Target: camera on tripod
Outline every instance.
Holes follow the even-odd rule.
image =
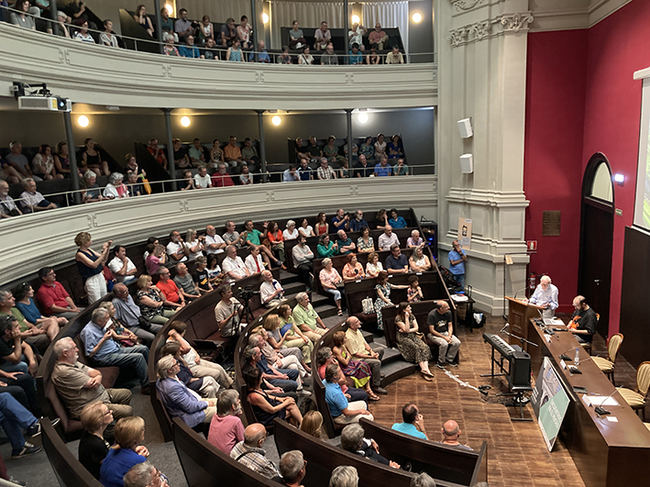
[[[244,304],[248,303],[248,302],[255,294],[260,294],[259,290],[257,290],[251,286],[247,286],[243,287],[239,286],[234,292],[238,300]]]

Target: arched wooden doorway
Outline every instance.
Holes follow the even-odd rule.
[[[613,233],[615,209],[614,204],[614,192],[610,167],[606,157],[601,153],[596,153],[591,157],[584,174],[582,189],[580,255],[578,281],[578,292],[583,295],[594,310],[601,315],[597,331],[605,338],[608,334],[608,325],[611,281],[611,266],[613,242]]]

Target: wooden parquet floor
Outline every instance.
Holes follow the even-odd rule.
[[[429,439],[439,440],[442,422],[450,419],[458,421],[462,432],[460,440],[477,449],[484,440],[488,445],[488,480],[491,487],[518,487],[522,486],[549,487],[554,486],[581,487],[585,486],[569,453],[559,439],[552,452],[548,451],[536,421],[530,422],[511,421],[511,415],[516,416],[519,411],[501,404],[508,398],[495,396],[499,392],[507,392],[506,378],[481,378],[480,374],[489,373],[491,348],[482,338],[483,332],[496,332],[502,325],[502,320],[492,319],[484,328],[471,333],[463,328],[456,333],[462,342],[459,367],[448,367],[449,372],[457,376],[460,380],[476,387],[486,384],[492,386],[486,402],[476,390],[461,385],[443,371],[433,367],[435,377],[432,382],[425,382],[418,373],[402,379],[387,387],[389,394],[369,407],[379,423],[390,426],[401,419],[401,407],[408,402],[415,402],[423,415]],[[529,404],[524,410],[526,416],[534,418],[532,408]]]

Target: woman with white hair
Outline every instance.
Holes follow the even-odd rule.
[[[358,473],[355,467],[349,466],[337,466],[332,472],[329,483],[329,487],[358,487],[359,478]]]
[[[125,198],[129,197],[128,189],[123,181],[124,177],[122,173],[117,172],[113,172],[109,177],[109,181],[104,190],[103,196],[108,199],[116,199]]]
[[[322,260],[323,269],[319,272],[319,279],[324,290],[333,296],[337,308],[339,317],[343,314],[341,305],[342,299],[343,280],[340,274],[333,266],[332,260],[329,257]]]
[[[83,185],[85,188],[85,190],[81,192],[83,203],[100,201],[104,199],[102,195],[101,189],[96,181],[97,176],[95,172],[89,169],[85,171]]]
[[[296,228],[296,222],[293,220],[288,220],[286,224],[286,227],[283,233],[284,240],[294,240],[298,238],[299,234],[298,230]]]

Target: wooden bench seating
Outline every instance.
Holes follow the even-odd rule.
[[[237,462],[212,445],[201,435],[194,431],[178,418],[174,418],[172,422],[173,428],[173,442],[189,487],[212,487],[216,485],[246,487],[266,486],[271,487],[279,487],[283,485],[265,478]]]
[[[403,466],[409,461],[414,465],[414,470],[419,472],[424,471],[436,479],[466,486],[474,486],[481,482],[487,482],[487,442],[483,441],[480,448],[476,451],[470,451],[462,450],[431,441],[422,440],[396,431],[372,421],[361,419],[360,423],[364,428],[366,437],[374,439],[380,445],[380,453],[385,457],[395,461]]]
[[[61,487],[101,487],[101,483],[92,476],[73,454],[52,426],[49,419],[41,419],[42,437],[42,444],[56,477],[58,482]]]

